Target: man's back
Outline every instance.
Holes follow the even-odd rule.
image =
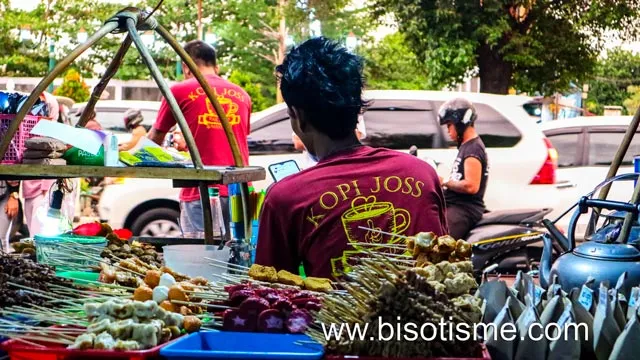
[[[377,247],[361,243],[373,244],[405,241],[400,238],[362,229],[362,227],[400,235],[410,236],[422,231],[432,231],[439,235],[447,233],[446,222],[443,214],[445,203],[437,175],[431,166],[414,157],[394,151],[361,146],[332,154],[314,167],[292,176],[275,185],[270,189],[261,221],[256,262],[295,272],[300,262],[304,262],[306,274],[312,276],[337,276],[348,264],[348,260],[362,249],[373,250]]]
[[[196,78],[192,78],[174,85],[171,89],[186,120],[192,133],[204,164],[224,166],[235,165],[229,142],[215,110]],[[234,133],[244,160],[247,164],[249,159],[247,139],[250,129],[251,100],[247,93],[241,88],[216,75],[205,75],[206,79],[217,94],[217,99],[222,107]],[[163,100],[158,115],[158,119],[154,127],[163,132],[167,133],[176,122],[165,100]],[[180,196],[182,201],[193,201],[199,198],[197,189],[185,189]],[[220,187],[222,197],[227,195],[226,188]]]

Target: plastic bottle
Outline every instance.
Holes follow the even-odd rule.
[[[223,238],[226,234],[223,217],[221,203],[219,195],[219,190],[216,188],[209,188],[208,190],[210,199],[212,218],[213,230],[213,234],[214,238]]]

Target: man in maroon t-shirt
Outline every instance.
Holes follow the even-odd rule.
[[[376,149],[361,145],[355,133],[359,113],[366,104],[362,99],[363,91],[362,64],[360,59],[335,42],[320,37],[311,39],[292,49],[277,70],[282,94],[287,104],[293,130],[303,143],[311,156],[319,161],[317,165],[274,184],[267,193],[260,220],[259,236],[256,254],[256,263],[297,273],[299,265],[303,263],[307,276],[337,277],[352,264],[353,258],[363,255],[363,250],[385,250],[375,244],[403,242],[402,238],[394,235],[412,235],[424,231],[431,231],[439,235],[447,234],[444,197],[435,169],[415,157],[387,149]],[[378,231],[395,234],[391,237]]]
[[[204,165],[230,166],[235,165],[233,155],[228,141],[219,119],[211,103],[203,89],[184,63],[183,68],[186,80],[175,85],[171,89],[194,137]],[[201,41],[192,41],[185,45],[184,49],[190,56],[215,92],[234,133],[244,160],[247,164],[249,155],[247,137],[250,131],[250,115],[252,111],[251,99],[243,89],[218,76],[218,69],[215,48]],[[201,203],[198,188],[185,188],[180,192],[181,210],[181,226],[184,233],[204,232],[204,228]],[[150,132],[149,139],[161,145],[166,135],[176,123],[175,119],[166,101],[163,98],[156,122]],[[228,234],[229,218],[227,186],[217,186],[220,192],[223,215]]]

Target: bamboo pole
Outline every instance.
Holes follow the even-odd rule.
[[[11,141],[28,112],[36,102],[42,92],[79,56],[105,36],[110,33],[118,27],[117,21],[107,21],[103,26],[84,43],[78,46],[66,57],[57,64],[51,72],[41,80],[32,92],[18,112],[15,119],[11,122],[4,137],[0,143],[0,159],[4,157]]]
[[[640,107],[638,107],[619,147],[610,166],[609,171],[605,180],[608,180],[615,177],[629,148],[634,136],[640,125]],[[593,233],[597,224],[600,209],[594,209],[591,215],[586,232],[589,235]],[[631,214],[626,215],[622,230],[619,238],[625,240],[628,236],[630,231],[632,218]],[[599,193],[599,200],[606,200],[611,187],[613,183],[609,183],[602,188]],[[637,205],[639,197],[637,193],[638,189],[637,185],[632,197],[632,203]],[[575,235],[569,234],[571,236]]]
[[[99,82],[94,88],[91,96],[81,115],[80,119],[76,126],[79,127],[84,127],[89,119],[89,115],[94,109],[96,104],[100,99],[103,92],[106,88],[109,82],[117,72],[122,63],[123,60],[132,43],[131,37],[127,35],[115,56]]]

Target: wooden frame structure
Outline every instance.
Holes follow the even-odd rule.
[[[213,90],[190,57],[171,34],[148,13],[137,8],[125,8],[104,23],[102,27],[57,64],[55,68],[40,81],[11,123],[4,137],[0,142],[0,159],[4,157],[11,141],[28,112],[36,102],[40,94],[79,56],[107,35],[113,33],[126,33],[124,40],[111,63],[95,88],[76,126],[84,127],[101,95],[119,68],[125,55],[133,43],[137,49],[168,104],[175,119],[185,138],[195,169],[173,168],[66,166],[19,165],[0,166],[0,179],[31,179],[77,177],[122,177],[163,178],[179,180],[182,186],[198,186],[200,190],[205,229],[205,244],[214,244],[213,227],[207,186],[212,183],[222,184],[241,183],[241,192],[244,216],[245,234],[248,240],[251,236],[251,220],[249,214],[249,195],[248,182],[262,180],[266,177],[265,169],[258,167],[248,167],[243,160],[234,134],[227,118]],[[180,57],[197,79],[214,108],[225,132],[234,157],[235,167],[214,167],[204,166],[192,134],[175,98],[171,92],[149,51],[144,44],[138,32],[151,30],[157,32],[172,48]]]

